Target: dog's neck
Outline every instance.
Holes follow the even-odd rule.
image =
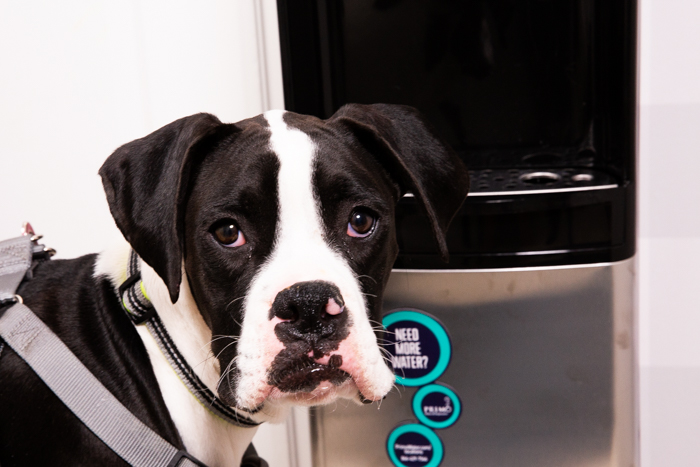
[[[192,395],[173,370],[154,339],[145,326],[135,326],[146,348],[168,410],[182,438],[188,452],[209,466],[238,465],[257,428],[244,428],[232,425],[217,417],[207,409]],[[184,273],[178,300],[175,304],[171,303],[167,287],[151,267],[140,261],[141,275],[148,297],[175,344],[188,363],[203,382],[216,394],[220,372],[218,359],[211,353],[212,334],[195,303]],[[116,289],[126,280],[126,269],[131,247],[124,242],[99,255],[94,274],[108,276]]]

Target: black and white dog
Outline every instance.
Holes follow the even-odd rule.
[[[197,375],[226,405],[258,422],[281,420],[290,404],[321,405],[341,398],[364,402],[381,400],[393,387],[394,375],[380,352],[382,293],[398,251],[394,222],[394,206],[405,193],[412,192],[424,209],[442,254],[446,257],[445,231],[468,192],[468,173],[459,159],[434,133],[413,108],[389,105],[345,105],[328,121],[277,110],[233,124],[224,124],[208,113],[183,118],[114,151],[100,170],[112,215],[128,243],[101,254],[41,263],[19,290],[25,304],[51,328],[106,387],[144,423],[209,466],[238,465],[256,430],[225,423],[201,404],[180,381],[145,326],[134,326],[122,309],[115,291],[125,280],[131,248],[138,254],[145,292],[180,351]],[[0,352],[0,464],[4,467],[15,465],[118,465],[124,462],[96,438],[54,395],[10,347],[6,346]]]

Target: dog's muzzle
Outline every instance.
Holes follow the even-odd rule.
[[[278,339],[286,347],[274,358],[268,377],[268,383],[283,392],[313,391],[322,381],[328,381],[335,385],[340,385],[351,376],[340,368],[344,360],[340,353],[333,354],[339,347],[341,342],[349,335],[351,322],[339,289],[331,283],[323,281],[308,281],[295,284],[277,294],[270,311],[269,319],[279,321],[275,326],[274,331]]]

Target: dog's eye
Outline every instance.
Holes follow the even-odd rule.
[[[376,224],[376,218],[371,214],[363,210],[354,210],[350,217],[347,228],[347,234],[352,237],[366,237],[372,233]]]
[[[244,245],[246,241],[243,233],[233,221],[225,221],[214,226],[212,233],[215,239],[224,246],[229,247],[236,247]]]

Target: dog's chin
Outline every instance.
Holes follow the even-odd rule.
[[[340,399],[348,399],[358,404],[365,404],[382,400],[394,385],[394,375],[381,357],[370,364],[362,367],[357,364],[357,353],[341,347],[337,351],[319,358],[309,355],[282,351],[278,353],[266,370],[240,373],[234,384],[227,385],[226,389],[233,390],[224,401],[241,409],[258,414],[262,417],[266,416],[276,418],[275,414],[286,411],[291,405],[311,406],[328,404]]]
[[[359,402],[359,392],[353,380],[349,377],[339,384],[326,380],[321,380],[313,389],[290,392],[284,391],[277,387],[272,388],[267,399],[271,404],[282,406],[286,405],[295,406],[310,406],[325,405],[333,402],[340,398],[353,400]]]
[[[297,371],[288,371],[283,375],[278,375],[278,382],[274,385],[266,384],[257,392],[257,396],[254,400],[246,399],[254,403],[246,404],[236,397],[234,389],[227,386],[219,388],[219,397],[225,404],[251,413],[260,412],[265,413],[274,408],[275,412],[287,406],[306,406],[323,405],[333,402],[339,398],[352,399],[359,403],[363,399],[354,381],[349,374],[344,371],[314,364],[305,367]]]
[[[320,379],[312,386],[306,381],[298,390],[293,390],[288,386],[293,382],[302,381],[304,377],[308,376],[306,370],[295,374],[289,374],[281,387],[265,384],[256,392],[257,398],[246,399],[255,401],[251,404],[246,404],[229,394],[225,397],[222,393],[220,397],[225,403],[251,413],[256,420],[263,421],[278,422],[284,419],[289,410],[295,406],[317,406],[330,404],[340,399],[346,399],[358,404],[365,404],[382,398],[376,397],[372,400],[366,399],[353,378],[347,372],[342,377],[334,374],[332,379]]]

